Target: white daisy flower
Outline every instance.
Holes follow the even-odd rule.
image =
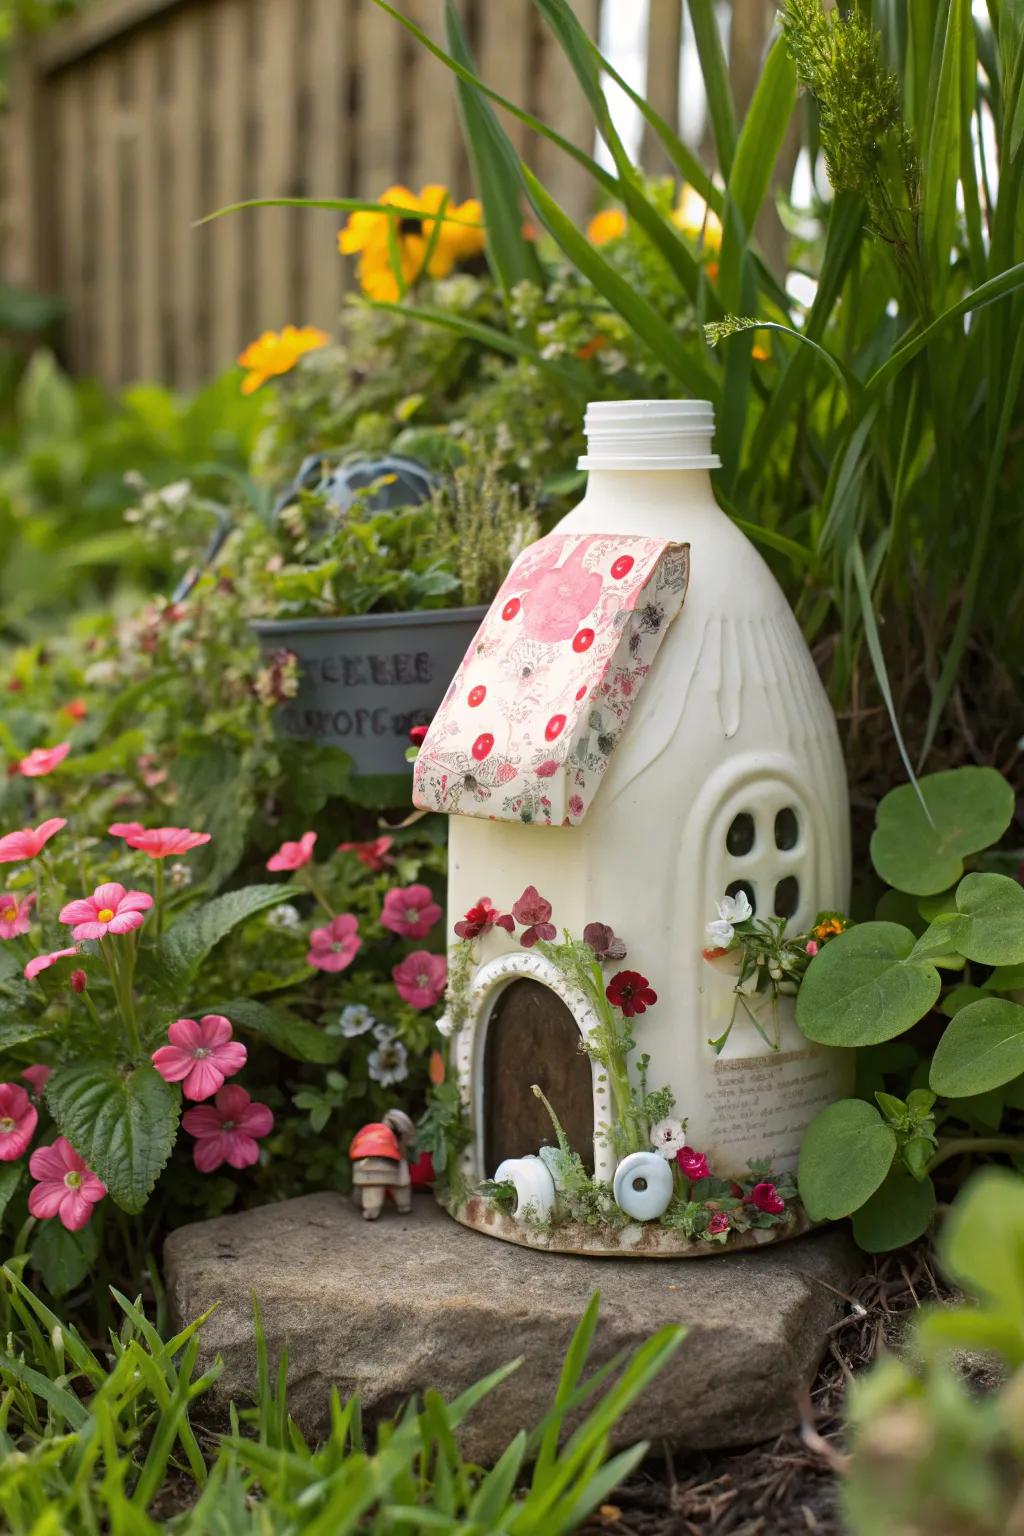
[[[682,1123],[678,1119],[667,1118],[658,1122],[651,1128],[650,1139],[655,1150],[666,1160],[671,1161],[675,1158],[677,1153],[686,1146],[686,1138]]]
[[[282,931],[291,931],[297,928],[302,921],[301,915],[296,907],[289,903],[283,903],[271,909],[267,917],[267,922],[269,926]]]
[[[367,1006],[362,1004],[351,1004],[344,1007],[340,1012],[337,1029],[342,1035],[348,1038],[355,1038],[368,1032],[376,1023],[375,1017]]]
[[[408,1076],[407,1053],[405,1045],[395,1037],[379,1039],[379,1043],[368,1059],[368,1069],[370,1077],[384,1087],[400,1082]]]

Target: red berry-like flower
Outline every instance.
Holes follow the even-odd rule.
[[[684,1147],[676,1155],[676,1160],[684,1176],[689,1180],[694,1181],[709,1177],[710,1173],[706,1155],[689,1147]]]
[[[781,1214],[785,1209],[785,1203],[778,1194],[774,1182],[764,1181],[757,1184],[745,1198],[745,1203],[752,1205],[757,1209],[768,1214]]]
[[[421,746],[427,734],[428,726],[424,724],[413,725],[409,730],[408,735],[410,743],[415,746]]]
[[[715,1211],[710,1217],[706,1229],[708,1234],[712,1236],[719,1235],[729,1229],[729,1217],[724,1211]]]
[[[495,925],[510,933],[514,932],[514,920],[510,914],[501,914],[488,897],[483,895],[465,914],[465,918],[454,925],[454,932],[458,937],[472,940]]]
[[[613,1006],[619,1008],[627,1018],[642,1014],[657,1002],[657,994],[650,986],[646,977],[635,971],[619,971],[609,982],[606,988],[606,997]]]

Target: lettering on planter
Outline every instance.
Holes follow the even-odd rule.
[[[428,651],[357,655],[343,654],[301,657],[303,672],[310,681],[334,683],[347,687],[371,686],[375,687],[404,686],[433,682],[432,658]]]
[[[282,709],[281,716],[288,733],[299,733],[303,739],[386,737],[407,737],[412,725],[428,723],[429,717],[423,710],[395,713],[385,707],[344,709],[304,709],[293,704]]]

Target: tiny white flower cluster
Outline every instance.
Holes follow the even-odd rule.
[[[735,935],[734,925],[747,920],[753,915],[753,909],[745,892],[740,890],[735,897],[726,896],[716,904],[718,918],[707,923],[705,931],[707,937],[716,948],[728,948]]]
[[[283,903],[271,909],[267,917],[267,925],[282,931],[291,931],[296,929],[302,922],[301,916],[297,908],[289,903]]]

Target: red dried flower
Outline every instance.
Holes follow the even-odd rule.
[[[606,997],[613,1006],[619,1008],[627,1018],[644,1013],[647,1008],[657,1003],[657,994],[650,986],[646,977],[636,971],[621,971],[612,977],[606,988]]]
[[[583,931],[583,939],[593,951],[598,960],[606,960],[617,961],[625,958],[627,952],[625,942],[616,936],[609,925],[597,921],[586,925]]]
[[[757,1183],[745,1198],[745,1203],[750,1204],[759,1210],[768,1214],[781,1214],[785,1209],[785,1203],[778,1194],[774,1183],[767,1181]]]
[[[512,909],[512,915],[519,924],[524,926],[526,930],[520,937],[522,947],[530,948],[539,940],[553,940],[557,935],[557,929],[550,921],[552,909],[550,902],[541,897],[536,887],[531,885],[526,888]]]
[[[718,1235],[728,1230],[730,1224],[728,1215],[722,1211],[716,1211],[710,1217],[707,1226],[707,1233],[713,1236]]]
[[[510,933],[514,932],[514,920],[511,914],[500,914],[488,896],[483,896],[465,914],[465,918],[454,925],[454,932],[459,938],[474,939],[494,926],[498,926]]]

